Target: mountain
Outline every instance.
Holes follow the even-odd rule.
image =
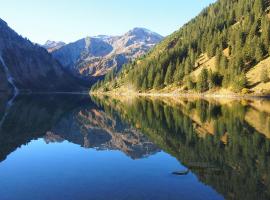
[[[46,49],[47,49],[48,52],[52,52],[64,46],[65,45],[67,45],[63,42],[59,41],[51,41],[50,40],[46,41],[47,42],[43,45],[41,46],[44,47]]]
[[[171,35],[167,37],[160,43],[146,56],[140,58],[124,67],[122,71],[118,73],[117,79],[115,75],[104,82],[98,84],[91,90],[96,90],[100,92],[111,91],[124,93],[128,92],[165,93],[183,94],[182,93],[228,94],[239,93],[237,94],[266,95],[270,94],[269,70],[270,60],[270,24],[269,20],[270,0],[219,0],[204,9],[200,14]]]
[[[111,36],[101,35],[94,37],[87,37],[72,43],[66,45],[52,52],[53,57],[57,59],[63,66],[70,70],[75,74],[80,76],[91,77],[96,77],[105,75],[109,71],[114,68],[118,70],[126,63],[145,54],[153,47],[164,38],[158,34],[142,28],[135,28],[122,36]]]
[[[73,91],[81,88],[74,77],[67,73],[63,67],[43,48],[22,37],[9,27],[6,22],[0,19],[0,82],[1,80],[0,89],[2,91],[10,92],[12,91],[17,92],[18,90],[37,91]]]

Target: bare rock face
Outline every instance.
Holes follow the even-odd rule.
[[[44,45],[40,45],[44,48],[47,49],[48,52],[52,52],[55,51],[60,48],[64,46],[65,45],[67,45],[63,42],[59,41],[52,41],[48,40]]]
[[[66,45],[52,52],[52,55],[64,66],[70,70],[75,74],[81,76],[91,77],[95,77],[105,75],[109,71],[114,68],[120,69],[124,64],[141,56],[148,52],[152,47],[161,41],[164,38],[158,34],[143,28],[135,28],[122,36],[104,36],[104,35],[93,37],[88,37]]]
[[[36,91],[67,91],[75,89],[76,86],[78,86],[73,77],[71,77],[59,63],[43,48],[20,36],[7,25],[7,23],[0,19],[0,68],[1,66],[0,75],[1,83],[0,90],[7,90],[7,80],[14,87],[14,84],[19,90]]]

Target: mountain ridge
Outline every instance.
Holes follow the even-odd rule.
[[[123,64],[145,54],[155,45],[163,39],[162,36],[147,29],[143,28],[135,28],[121,36],[115,36],[101,35],[90,37],[83,38],[74,42],[68,44],[52,52],[53,57],[59,61],[62,65],[69,69],[78,76],[94,77],[103,76],[113,69],[120,70]]]
[[[44,48],[47,49],[47,50],[49,53],[54,51],[64,46],[65,45],[67,44],[61,41],[57,41],[47,40],[44,45],[40,45]]]

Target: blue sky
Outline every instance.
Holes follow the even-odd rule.
[[[68,42],[75,41],[86,36],[92,36],[101,34],[112,35],[120,35],[135,27],[142,27],[147,28],[160,34],[165,36],[173,32],[181,27],[185,23],[198,14],[202,9],[216,0],[0,0],[0,17],[4,20],[14,29],[20,34],[28,38],[34,42],[43,43],[47,40],[54,40]]]

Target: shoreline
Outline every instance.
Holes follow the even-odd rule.
[[[238,99],[270,99],[270,94],[266,95],[262,94],[244,94],[230,93],[226,94],[214,93],[142,93],[134,92],[130,93],[112,92],[90,92],[89,95],[95,95],[100,96],[98,95],[107,96],[111,96],[132,97],[162,97],[167,98],[169,97],[174,98],[178,97],[185,98],[208,98],[219,99],[223,98]]]

